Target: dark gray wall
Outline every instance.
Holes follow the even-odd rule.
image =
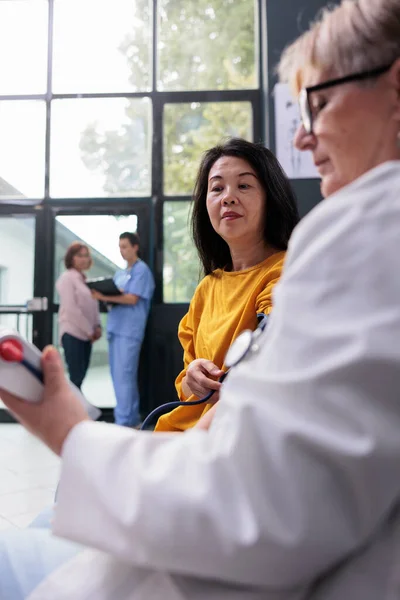
[[[314,20],[321,9],[329,3],[325,0],[264,0],[263,13],[264,20],[263,27],[265,38],[264,44],[265,76],[265,97],[268,110],[266,118],[267,143],[273,152],[275,150],[274,105],[272,92],[277,79],[274,73],[277,64],[284,48],[308,28],[310,22]],[[302,217],[321,200],[319,180],[293,180],[293,186],[298,197],[300,212]],[[330,6],[338,2],[329,2]]]

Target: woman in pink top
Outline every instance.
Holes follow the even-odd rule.
[[[84,272],[90,268],[92,261],[88,247],[80,242],[73,242],[68,248],[64,259],[66,270],[58,279],[56,285],[60,300],[59,317],[59,335],[64,350],[65,358],[68,368],[70,380],[80,389],[89,365],[92,347],[92,343],[100,338],[102,333],[99,314],[98,302],[92,298],[91,292],[86,285]]]

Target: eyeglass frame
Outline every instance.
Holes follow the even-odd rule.
[[[313,134],[313,119],[311,106],[309,100],[309,95],[314,92],[333,87],[339,85],[355,81],[361,81],[376,77],[385,73],[395,64],[393,62],[387,65],[366,71],[361,72],[334,79],[312,86],[302,88],[300,92],[298,100],[302,124],[307,134]]]

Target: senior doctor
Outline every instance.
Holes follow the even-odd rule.
[[[42,405],[32,406],[2,394],[11,411],[64,460],[53,528],[54,534],[95,549],[76,552],[75,557],[49,572],[40,573],[42,580],[29,600],[237,600],[392,600],[400,597],[400,277],[398,269],[400,218],[400,151],[397,138],[400,127],[400,6],[397,0],[364,0],[342,3],[288,50],[281,65],[282,78],[289,78],[301,92],[303,123],[295,139],[298,147],[312,151],[321,173],[323,194],[328,197],[294,231],[283,276],[276,289],[274,312],[264,336],[225,381],[220,401],[198,428],[180,435],[139,432],[89,421],[63,379],[60,360],[52,348],[42,359],[47,383]],[[17,556],[8,572],[0,560],[0,582],[34,570]],[[47,543],[54,556],[66,543],[53,537]],[[26,548],[33,543],[34,532],[24,531]],[[3,558],[13,553],[11,544],[0,546]]]

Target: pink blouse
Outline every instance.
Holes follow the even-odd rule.
[[[59,338],[61,339],[65,332],[77,338],[85,341],[90,339],[94,333],[96,327],[100,325],[100,317],[99,313],[98,302],[92,298],[90,290],[85,283],[85,278],[80,272],[73,268],[64,272],[57,281],[56,286],[60,299],[60,305],[58,317],[59,323]]]

